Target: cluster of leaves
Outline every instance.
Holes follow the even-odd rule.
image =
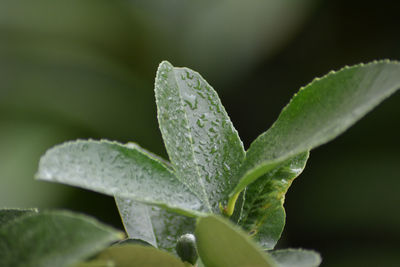
[[[400,87],[400,63],[387,61],[381,61],[345,68],[314,81],[299,91],[285,108],[271,128],[257,138],[246,152],[241,141],[215,91],[198,73],[186,68],[177,68],[166,62],[161,63],[157,72],[155,88],[159,125],[169,157],[170,163],[133,143],[123,144],[106,141],[82,141],[68,142],[50,149],[40,160],[37,178],[81,187],[114,196],[129,238],[143,240],[155,247],[172,252],[180,235],[195,232],[200,259],[199,265],[213,266],[318,266],[320,257],[313,252],[297,250],[271,251],[279,239],[285,223],[284,197],[294,178],[300,174],[305,166],[310,150],[335,138]],[[133,244],[120,247],[107,249],[96,259],[97,263],[114,258],[121,258],[121,262],[136,254],[122,252],[133,247],[165,255],[154,248],[144,248]],[[219,215],[230,218],[230,223]]]
[[[121,267],[138,266],[149,267],[158,266],[185,267],[193,266],[189,263],[182,261],[170,254],[150,246],[144,246],[139,242],[119,241],[124,237],[123,233],[102,224],[93,219],[86,216],[63,211],[48,211],[38,212],[37,210],[3,209],[0,213],[0,266],[48,267],[59,266],[88,267],[105,267],[116,266]],[[319,255],[309,251],[297,250],[288,250],[276,251],[271,254],[264,253],[251,241],[247,235],[220,218],[213,216],[209,216],[199,219],[196,230],[197,244],[199,253],[205,263],[199,262],[199,266],[263,266],[280,267],[291,266],[295,261],[300,266],[317,266],[320,261]],[[117,241],[121,242],[109,247],[110,243]]]

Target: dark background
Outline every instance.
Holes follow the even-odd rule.
[[[75,188],[33,180],[39,158],[49,147],[67,140],[82,138],[103,138],[124,142],[133,141],[150,150],[166,157],[157,124],[153,90],[155,72],[159,62],[165,59],[177,66],[186,66],[199,71],[218,92],[246,147],[273,123],[282,108],[296,91],[316,77],[345,66],[380,59],[400,59],[400,7],[395,1],[249,0],[190,1],[186,0],[76,1],[38,0],[14,1],[0,0],[0,207],[29,207],[70,209],[90,214],[107,223],[122,227],[119,216],[112,198]],[[336,140],[312,151],[307,167],[290,189],[286,198],[287,224],[279,247],[301,247],[315,249],[323,255],[323,266],[398,266],[400,259],[400,218],[398,206],[400,202],[399,148],[400,96],[398,92]]]

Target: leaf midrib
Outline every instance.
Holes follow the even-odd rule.
[[[206,201],[207,208],[208,208],[210,212],[212,209],[209,200],[207,196],[207,192],[199,171],[198,162],[194,152],[192,132],[190,127],[188,127],[188,131],[190,136],[190,143],[191,153],[195,162],[195,167],[199,183],[202,189],[202,191],[204,198],[201,198]],[[187,113],[185,107],[181,94],[181,92],[179,84],[176,77],[177,76],[175,71],[176,67],[173,67],[172,69],[175,82],[177,86],[178,91],[179,99],[183,108],[184,108],[184,113],[185,125],[187,126],[189,125],[189,121],[187,117]],[[185,70],[185,68],[181,68],[179,69]]]

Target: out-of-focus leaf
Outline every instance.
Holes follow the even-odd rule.
[[[231,177],[235,175],[244,157],[244,151],[242,143],[216,93],[211,87],[198,73],[186,68],[177,68],[165,61],[159,65],[156,78],[155,89],[159,123],[164,142],[172,164],[176,172],[177,177],[196,194],[210,211],[219,212],[219,200],[230,193],[225,190],[231,188]]]
[[[260,247],[249,238],[248,235],[243,232],[238,228],[232,225],[227,221],[215,216],[204,217],[199,218],[195,233],[197,241],[198,252],[205,267],[220,267],[224,266],[237,267],[249,266],[258,267],[267,267],[276,266],[273,260],[269,254],[262,251]]]
[[[157,205],[186,215],[195,216],[200,214],[202,210],[202,205],[192,192],[176,178],[173,173],[157,160],[152,158],[132,144],[122,145],[115,142],[101,141],[76,141],[66,143],[50,149],[40,160],[38,173],[35,175],[38,179],[55,182],[59,182],[84,188],[107,194],[139,201],[145,203]]]
[[[57,212],[43,212],[27,216],[22,216],[8,224],[4,227],[0,228],[0,266],[42,267],[69,266],[89,257],[100,251],[109,244],[123,238],[122,233],[104,225],[89,217],[68,212]]]
[[[185,267],[184,263],[172,255],[170,254],[152,247],[148,247],[137,245],[117,245],[109,248],[100,253],[98,257],[96,257],[95,262],[102,261],[108,262],[111,266],[124,267],[138,266],[149,267],[158,267],[162,266],[169,267]]]
[[[321,256],[317,252],[309,250],[297,249],[283,249],[285,250],[268,251],[273,258],[278,264],[277,267],[294,267],[292,266],[301,267],[318,267],[322,261]]]
[[[248,186],[246,192],[246,200],[244,204],[240,225],[251,235],[255,238],[261,246],[267,249],[272,249],[279,239],[283,230],[285,223],[285,211],[283,206],[286,192],[294,179],[303,171],[308,157],[308,153],[304,153],[289,160],[273,171],[266,174],[261,177],[253,183]]]
[[[2,228],[6,226],[7,224],[12,223],[12,221],[22,216],[31,214],[32,213],[36,213],[38,212],[37,209],[0,209],[0,228]]]
[[[346,130],[376,106],[400,88],[400,63],[386,60],[344,68],[339,71],[330,73],[322,78],[318,78],[298,92],[284,109],[277,120],[270,129],[258,137],[251,145],[246,155],[246,159],[242,165],[239,174],[236,178],[238,182],[232,192],[232,196],[241,191],[248,185],[264,174],[278,167],[283,162],[298,154],[308,151],[333,139]]]

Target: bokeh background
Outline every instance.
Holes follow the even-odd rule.
[[[119,216],[112,198],[91,192],[62,185],[35,181],[33,177],[40,157],[49,147],[67,140],[86,138],[117,140],[121,142],[135,141],[151,151],[166,157],[157,123],[153,91],[155,71],[160,61],[165,59],[177,66],[186,66],[199,71],[218,92],[246,147],[273,123],[282,108],[296,91],[315,77],[344,66],[384,58],[400,60],[400,6],[396,1],[294,0],[113,0],[60,1],[56,0],[0,0],[0,207],[29,207],[70,209],[90,214],[109,224],[122,228]],[[295,181],[286,198],[287,223],[280,247],[301,247],[315,249],[323,255],[323,266],[400,266],[400,176],[399,172],[400,148],[400,96],[398,92],[336,140],[313,151],[303,174]]]

